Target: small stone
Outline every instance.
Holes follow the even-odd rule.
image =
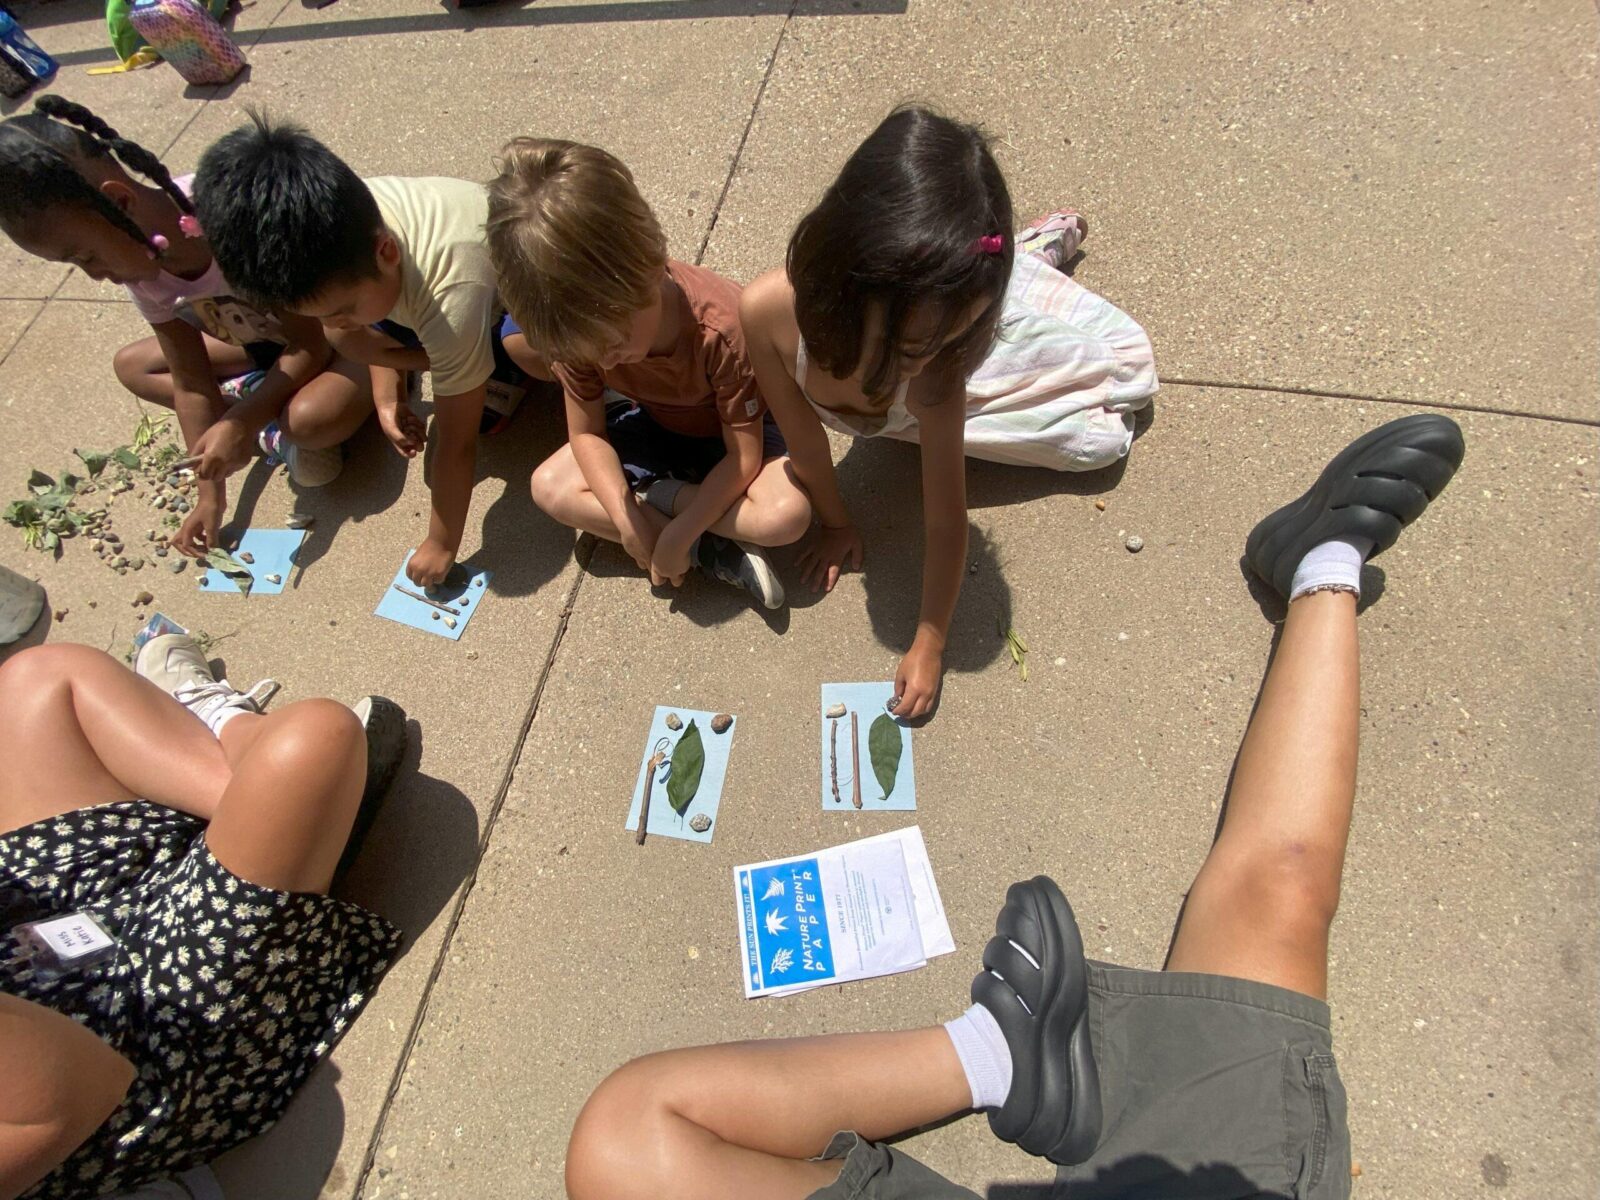
[[[164,481],[169,488],[178,488],[183,481],[179,475],[175,474],[169,474]]]
[[[669,712],[665,718],[664,722],[667,728],[672,731],[680,730],[683,726],[680,716],[675,712]]]
[[[276,585],[282,583],[282,575],[275,573],[269,573],[264,576],[265,582]]]
[[[131,607],[143,607],[152,603],[154,599],[153,594],[147,590],[143,590],[136,595],[131,603]]]
[[[168,499],[164,496],[158,496],[154,502],[154,507],[157,509],[165,509],[168,504]]]
[[[1125,542],[1125,548],[1132,553],[1139,553],[1144,547],[1144,540],[1140,537],[1136,535],[1127,538]]]
[[[97,608],[97,600],[90,600],[88,603],[88,607],[92,610]]]
[[[1063,656],[1059,656],[1054,659],[1054,665],[1058,667],[1062,667],[1067,665],[1067,659]]]
[[[141,557],[136,557],[128,561],[129,568],[136,571],[141,569],[145,564],[145,560]]]
[[[713,716],[710,725],[713,732],[717,734],[725,733],[733,723],[734,719],[731,714],[720,713]]]
[[[176,509],[179,513],[188,513],[192,507],[187,500],[180,499],[175,501],[172,507]]]
[[[237,556],[238,560],[246,564],[253,564],[255,560],[253,556],[250,552],[240,552]]]
[[[472,649],[467,651],[466,657],[469,661],[478,659],[478,651]]]
[[[686,953],[687,958],[691,960],[697,960],[699,957],[699,951],[697,947],[693,946],[688,946]]]
[[[712,822],[710,816],[704,813],[700,813],[691,818],[689,822],[689,826],[695,833],[705,833],[711,828]]]
[[[167,566],[170,571],[175,574],[181,574],[186,568],[188,559],[178,558],[168,563]]]
[[[435,611],[430,614],[432,619],[436,621],[440,619],[441,615],[438,611]]]
[[[847,714],[847,706],[842,702],[831,705],[825,712],[825,716],[830,719],[836,719],[841,718]]]
[[[153,542],[157,541],[159,536],[156,530],[152,529],[147,532],[147,540]]]
[[[445,615],[442,619],[447,628],[454,629],[457,625],[457,620],[453,616]]]
[[[110,565],[114,568],[120,570],[128,567],[128,558],[118,555],[111,559]]]
[[[157,546],[154,552],[157,557],[164,558],[168,556],[169,552],[168,548],[165,546]]]
[[[1103,512],[1106,510],[1107,502],[1103,499],[1096,499],[1093,503],[1096,510]]]
[[[97,553],[103,552],[105,548],[105,542],[99,538],[95,538],[90,541],[90,549]]]
[[[69,609],[64,608],[60,609],[56,609],[53,614],[54,621],[58,623],[63,622],[69,613]]]
[[[978,573],[979,567],[978,563],[975,561],[969,565],[969,574],[975,575]]]

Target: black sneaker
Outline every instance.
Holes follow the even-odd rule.
[[[367,746],[367,770],[364,790],[346,847],[335,873],[337,879],[351,866],[375,820],[406,753],[408,736],[405,712],[398,704],[382,696],[369,695],[352,706],[365,731]]]
[[[764,550],[752,544],[737,541],[707,532],[698,539],[694,562],[704,574],[750,591],[767,609],[777,609],[785,603],[785,592]]]

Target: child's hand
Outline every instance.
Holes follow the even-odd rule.
[[[444,581],[455,561],[455,554],[431,538],[417,548],[406,564],[406,573],[413,583],[424,588],[438,585]]]
[[[199,459],[194,468],[197,478],[208,481],[221,480],[249,463],[256,449],[255,440],[248,429],[239,422],[223,417],[205,430],[191,447],[191,457]]]
[[[210,549],[220,545],[219,531],[226,504],[219,487],[201,483],[193,507],[171,540],[171,547],[179,553],[192,558],[201,557]]]
[[[804,580],[813,590],[832,591],[846,565],[859,571],[863,557],[863,544],[859,531],[852,524],[839,527],[819,526],[811,540],[801,552],[797,561]]]
[[[377,405],[377,415],[381,429],[402,456],[409,459],[414,457],[424,449],[427,433],[425,421],[404,401],[391,405]]]
[[[677,523],[670,525],[658,535],[649,565],[650,576],[653,585],[679,587],[690,567],[688,550],[693,538],[685,539],[677,530]]]
[[[631,497],[624,506],[625,518],[619,529],[622,547],[643,571],[650,572],[660,531],[638,509]]]
[[[939,650],[918,638],[898,666],[895,678],[895,697],[898,702],[893,705],[893,715],[899,720],[912,720],[925,716],[931,711],[939,693],[942,674],[942,655]]]

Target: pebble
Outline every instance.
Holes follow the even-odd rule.
[[[151,604],[154,600],[153,594],[147,590],[138,593],[131,602],[131,607],[142,607]]]
[[[457,624],[456,618],[447,615],[442,618],[447,628],[454,629]]]
[[[1058,667],[1062,667],[1067,665],[1067,660],[1064,656],[1054,658],[1054,665]]]
[[[183,481],[177,474],[171,474],[166,477],[165,482],[169,488],[178,488]]]
[[[110,565],[118,570],[128,567],[128,561],[124,556],[118,555],[113,557]]]
[[[154,507],[157,509],[166,509],[168,502],[167,497],[163,496],[158,496],[154,502]]]
[[[103,552],[105,548],[105,543],[102,539],[96,538],[90,541],[90,549],[97,553]]]
[[[470,661],[478,659],[478,651],[474,650],[468,650],[465,657]]]
[[[1139,553],[1144,547],[1144,540],[1140,537],[1136,535],[1127,538],[1125,542],[1125,548],[1132,553]]]
[[[169,553],[168,548],[164,546],[158,546],[154,552],[157,557],[166,558]]]
[[[67,616],[69,611],[67,608],[54,610],[54,620],[58,623],[63,622]]]
[[[665,718],[664,723],[669,730],[676,731],[682,728],[682,721],[678,714],[674,712],[669,712]]]
[[[725,733],[731,727],[734,719],[732,715],[725,713],[720,713],[713,716],[710,725],[713,732],[719,734]]]
[[[265,582],[276,585],[282,583],[282,576],[275,573],[269,573],[264,576]]]
[[[253,556],[250,552],[240,552],[237,556],[240,562],[247,564],[253,564],[255,560]]]
[[[186,568],[188,559],[183,558],[179,558],[172,561],[167,564],[169,571],[175,574],[182,573]]]
[[[691,818],[689,822],[689,826],[695,833],[705,833],[710,829],[712,822],[710,816],[704,813],[700,813]]]
[[[1103,499],[1096,499],[1094,502],[1094,506],[1097,510],[1102,512],[1106,510],[1107,502]]]
[[[191,506],[187,500],[180,499],[175,501],[172,507],[181,513],[186,513],[190,511]]]
[[[435,611],[430,614],[431,618],[436,621],[440,619],[441,615],[438,611]]]
[[[825,717],[832,719],[842,718],[848,712],[847,707],[843,702],[832,704],[825,712]]]

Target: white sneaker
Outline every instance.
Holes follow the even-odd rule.
[[[297,486],[312,488],[324,486],[337,478],[342,471],[344,460],[342,446],[314,450],[299,446],[285,438],[277,422],[273,421],[264,428],[258,438],[258,444],[269,462],[280,461],[287,465],[290,477]]]
[[[189,634],[163,634],[151,639],[138,652],[134,665],[135,673],[151,681],[197,715],[214,733],[220,725],[219,719],[227,709],[260,714],[279,686],[276,680],[264,679],[245,692],[239,692],[225,679],[217,680],[198,644]]]

